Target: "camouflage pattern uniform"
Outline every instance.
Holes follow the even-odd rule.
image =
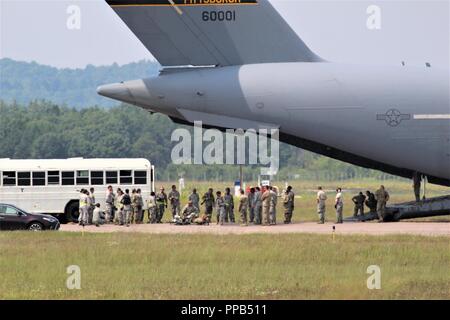
[[[262,222],[262,195],[261,191],[255,191],[255,195],[253,199],[254,212],[255,218],[254,223],[257,224],[261,224]]]
[[[157,208],[157,223],[161,223],[165,211],[165,207],[166,209],[168,204],[168,199],[166,194],[164,191],[160,191],[156,196]]]
[[[184,206],[181,212],[183,221],[183,223],[189,224],[193,222],[199,215],[199,212],[197,207],[196,207],[192,204],[188,204]]]
[[[324,223],[325,223],[326,202],[327,198],[326,194],[323,190],[319,190],[317,194],[317,210],[319,217],[319,223],[323,224]]]
[[[292,219],[293,212],[294,208],[294,202],[295,196],[293,192],[291,191],[286,191],[285,195],[284,196],[283,203],[285,210],[285,215],[284,213],[285,218],[284,223],[291,223]]]
[[[123,206],[121,202],[121,200],[123,196],[123,194],[120,194],[118,192],[116,198],[115,196],[116,203],[115,207],[117,208],[117,211],[114,216],[114,223],[116,224],[120,224],[121,218],[122,216]]]
[[[354,203],[355,204],[354,209],[354,217],[357,217],[359,213],[360,216],[364,216],[364,204],[366,197],[362,194],[358,194],[352,198],[352,200]]]
[[[94,193],[90,192],[89,191],[88,202],[88,223],[91,224],[93,223],[93,210],[94,212],[96,202],[95,201],[95,197]]]
[[[124,194],[121,198],[121,203],[123,204],[122,211],[121,219],[120,223],[121,225],[126,224],[127,226],[130,224],[131,218],[132,209],[131,204],[131,198],[128,194]],[[128,204],[125,203],[125,200],[128,196],[130,203]]]
[[[250,192],[247,197],[248,197],[249,215],[249,222],[252,223],[254,222],[255,218],[255,214],[254,201],[255,193]]]
[[[112,222],[113,217],[114,203],[114,194],[111,190],[111,192],[107,191],[106,198],[105,223],[109,223]]]
[[[273,190],[271,190],[270,193],[270,197],[269,214],[270,218],[269,222],[273,225],[276,224],[276,215],[277,197],[277,193]]]
[[[142,196],[140,192],[136,192],[135,199],[135,209],[134,207],[135,213],[135,217],[136,223],[142,223],[143,221],[144,216],[143,212],[144,202]]]
[[[131,195],[131,206],[130,219],[130,223],[134,223],[137,222],[137,214],[136,216],[137,210],[137,200],[136,193],[134,190]]]
[[[385,217],[386,204],[390,197],[388,193],[384,188],[385,187],[381,187],[375,192],[375,196],[377,201],[377,212],[379,221],[383,221]]]
[[[156,196],[150,196],[148,200],[147,199],[148,217],[148,223],[152,223],[153,224],[157,222],[158,214],[158,212],[156,200]]]
[[[376,212],[377,208],[377,201],[374,194],[369,192],[368,194],[367,192],[367,197],[365,201],[365,205],[369,208],[369,212]]]
[[[189,196],[188,201],[192,201],[193,205],[199,210],[200,210],[199,201],[200,203],[200,198],[198,194],[199,193],[191,193]]]
[[[264,224],[269,225],[270,223],[270,207],[271,197],[270,190],[268,189],[262,194],[261,198],[262,204],[262,215],[264,219]]]
[[[217,196],[215,201],[215,205],[217,212],[217,223],[223,225],[223,224],[225,221],[225,205],[224,198],[221,196]]]
[[[240,197],[239,202],[239,209],[238,207],[240,214],[240,222],[243,224],[247,225],[248,221],[247,220],[247,211],[249,200],[248,201],[248,196],[244,194],[243,193]]]
[[[168,197],[171,205],[172,218],[173,218],[180,213],[180,194],[177,190],[173,190],[169,193]]]
[[[206,205],[205,206],[205,213],[209,221],[207,222],[211,222],[212,218],[212,214],[215,201],[214,194],[211,192],[207,192],[203,195],[202,200],[202,204]]]
[[[225,204],[225,222],[227,222],[229,221],[233,223],[235,222],[234,209],[234,199],[231,193],[227,194],[226,193],[223,197]]]

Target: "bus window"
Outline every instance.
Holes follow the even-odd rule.
[[[60,181],[60,172],[58,171],[48,171],[47,176],[47,181],[48,185],[59,185]],[[72,177],[73,179],[73,176]]]
[[[32,182],[33,186],[41,186],[45,185],[45,172],[33,172],[32,175]]]
[[[30,186],[31,184],[31,172],[18,172],[18,186]]]
[[[16,184],[16,172],[12,171],[4,171],[3,174],[3,185],[6,186],[15,186]]]
[[[147,171],[134,171],[134,184],[143,184],[141,185],[147,184]]]
[[[104,183],[104,175],[103,171],[91,171],[91,184],[94,185],[103,185]]]
[[[72,171],[68,172],[62,172],[62,185],[74,185],[75,183],[74,176],[74,172]]]
[[[132,171],[130,170],[120,170],[120,184],[132,184]]]
[[[79,170],[78,172],[77,170],[77,174],[76,181],[77,185],[88,185],[89,183],[89,171],[85,170]]]
[[[117,184],[118,182],[118,176],[117,171],[107,171],[106,174],[106,184]]]

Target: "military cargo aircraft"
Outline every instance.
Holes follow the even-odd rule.
[[[333,63],[313,53],[267,0],[108,0],[107,2],[163,67],[159,75],[152,78],[128,81],[100,86],[97,91],[101,95],[133,104],[148,110],[165,114],[178,123],[191,124],[195,121],[201,121],[207,126],[221,128],[256,128],[263,126],[279,128],[281,141],[342,161],[408,178],[418,174],[426,176],[429,182],[450,187],[450,96],[449,69],[424,63],[423,67],[354,65]]]

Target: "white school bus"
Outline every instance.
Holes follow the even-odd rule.
[[[124,189],[141,189],[144,198],[154,189],[154,166],[146,159],[98,159],[68,158],[70,159],[32,160],[0,159],[0,203],[12,204],[31,213],[44,213],[56,216],[63,221],[74,221],[78,218],[79,190],[94,187],[96,200],[104,208],[107,185],[112,185],[115,191],[117,187]]]

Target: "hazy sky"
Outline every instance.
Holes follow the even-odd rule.
[[[376,1],[335,1],[271,0],[272,3],[311,49],[324,58],[331,61],[380,64],[398,64],[403,60],[410,64],[417,65],[427,62],[448,67],[450,58],[450,0],[432,1],[428,0]],[[31,61],[59,67],[83,67],[88,64],[105,65],[115,62],[122,64],[143,59],[150,59],[152,56],[109,7],[104,0],[61,1],[57,0],[0,0],[0,57],[8,57],[18,60]],[[381,8],[381,30],[369,30],[366,25],[368,15],[365,10],[373,3]],[[67,7],[74,4],[81,8],[81,30],[69,30],[66,25],[68,17]]]

